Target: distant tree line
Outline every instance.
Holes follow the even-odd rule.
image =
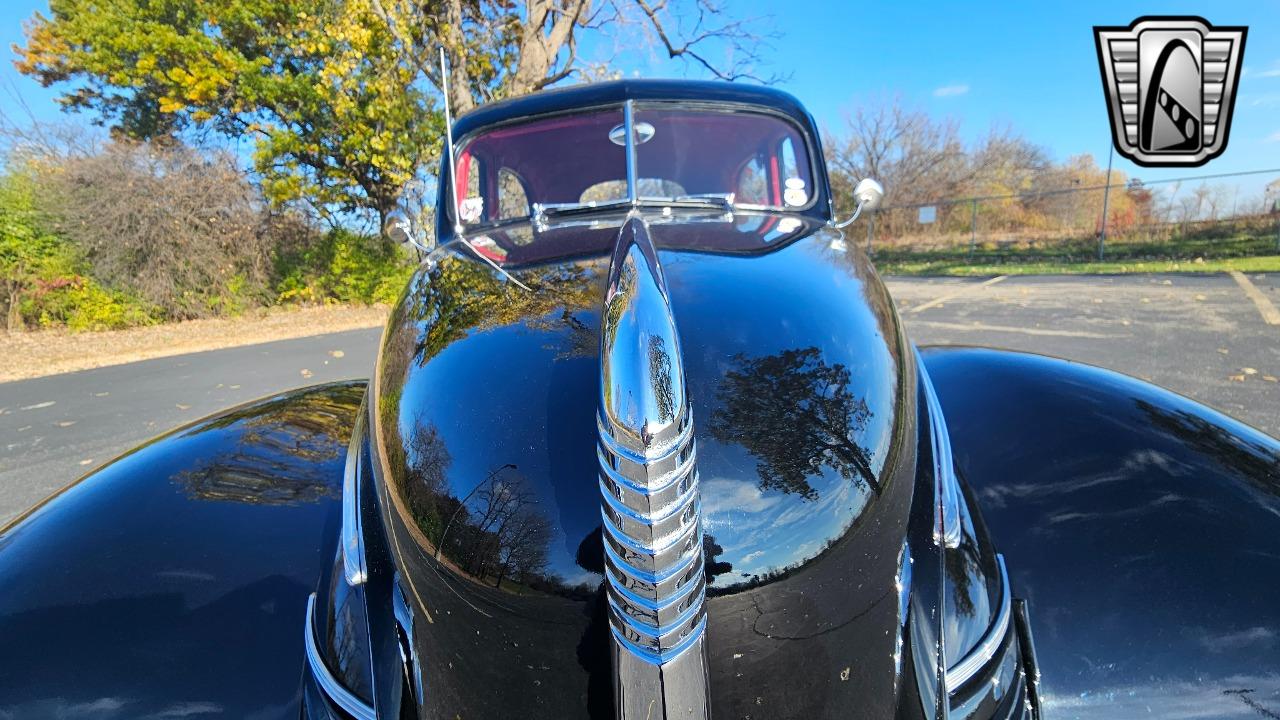
[[[5,167],[0,177],[0,306],[8,331],[40,327],[99,329],[228,314],[283,302],[389,302],[399,292],[413,265],[411,256],[377,236],[383,218],[397,206],[430,219],[443,129],[443,93],[436,52],[442,47],[453,70],[448,95],[455,112],[562,83],[610,77],[616,54],[651,51],[723,80],[772,81],[759,67],[772,37],[763,21],[735,16],[713,0],[456,0],[435,4],[406,0],[131,0],[51,0],[49,12],[31,17],[15,63],[19,71],[61,91],[59,103],[106,129],[97,134],[0,116]],[[1055,164],[1046,151],[1007,129],[967,143],[955,123],[888,101],[865,103],[825,138],[837,207],[849,211],[853,185],[868,175],[884,182],[889,207],[939,202],[934,233],[962,234],[973,225],[1027,235],[1096,232],[1101,219],[1101,193],[1061,194],[1050,190],[1097,187],[1106,177],[1089,155]],[[1117,175],[1107,217],[1111,228],[1194,222],[1228,213],[1227,190],[1209,186],[1155,189]],[[911,241],[920,228],[913,208],[876,214],[877,235]],[[583,45],[610,48],[614,54],[583,54]],[[971,207],[948,200],[996,196]],[[1252,203],[1232,197],[1233,210]]]
[[[1101,231],[1107,171],[1090,155],[1078,155],[1056,163],[1047,151],[1009,129],[996,129],[974,141],[965,142],[955,120],[937,118],[893,99],[870,100],[847,116],[842,127],[828,132],[825,142],[837,206],[851,209],[853,187],[863,176],[879,179],[887,190],[884,204],[873,220],[878,241],[914,243],[930,236],[968,236],[976,229],[985,236],[1004,234],[1026,239],[1095,236]],[[1175,224],[1209,223],[1228,216],[1264,214],[1263,197],[1241,197],[1229,184],[1149,185],[1115,170],[1110,177],[1111,192],[1106,200],[1108,233],[1118,235]],[[919,220],[919,206],[935,206],[937,219],[925,228]]]

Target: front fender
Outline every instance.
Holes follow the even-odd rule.
[[[1280,442],[1204,406],[1154,386],[1109,371],[1045,357],[981,349],[934,349],[923,353],[946,415],[959,474],[969,483],[994,538],[1006,556],[1014,594],[1028,599],[1047,717],[1280,717]]]
[[[364,389],[363,381],[316,386],[267,398],[198,422],[160,438],[89,475],[0,531],[0,717],[184,717],[218,713],[230,717],[298,717],[304,653],[302,631],[307,597],[335,550],[345,448]]]

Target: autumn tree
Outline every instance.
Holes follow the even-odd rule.
[[[872,466],[869,450],[858,443],[873,413],[864,399],[853,394],[851,371],[842,363],[827,363],[818,347],[806,347],[758,357],[734,356],[718,396],[719,404],[711,419],[711,432],[717,441],[742,445],[756,457],[761,489],[795,493],[805,500],[818,500],[819,494],[808,481],[829,468],[852,482],[863,483],[873,492],[880,493],[880,483]]]
[[[583,35],[633,24],[633,35],[659,44],[669,54],[724,80],[753,77],[762,38],[710,0],[452,0],[439,3],[394,0],[51,0],[49,16],[37,13],[26,26],[26,45],[16,48],[18,69],[45,84],[67,87],[60,100],[68,109],[89,111],[118,134],[134,139],[171,138],[186,130],[212,130],[230,139],[253,138],[255,167],[270,198],[277,202],[305,200],[331,218],[362,212],[382,219],[415,180],[425,183],[439,154],[442,121],[436,47],[445,48],[454,69],[450,100],[459,113],[489,100],[532,92],[592,68],[578,52]]]
[[[382,215],[394,206],[400,188],[428,158],[441,127],[432,97],[414,84],[414,70],[396,63],[390,36],[366,0],[196,0],[92,2],[88,0],[52,0],[49,18],[37,13],[27,25],[27,45],[17,48],[17,68],[47,86],[62,82],[69,87],[59,100],[69,109],[89,111],[121,137],[146,140],[171,138],[188,128],[212,129],[230,138],[254,138],[254,163],[269,197],[280,203],[304,198],[327,214],[367,210]]]

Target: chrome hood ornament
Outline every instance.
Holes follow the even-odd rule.
[[[661,268],[645,222],[634,214],[622,227],[612,258],[601,323],[600,386],[598,418],[601,501],[607,594],[612,635],[616,709],[618,718],[704,718],[708,716],[707,673],[704,644],[706,620],[703,545],[692,416],[687,396],[679,341]]]

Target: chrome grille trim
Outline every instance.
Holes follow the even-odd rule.
[[[707,717],[708,700],[705,651],[706,587],[693,413],[686,393],[679,342],[657,254],[643,220],[634,215],[622,226],[613,255],[602,315],[597,456],[607,609],[613,642],[617,717],[650,719]]]

